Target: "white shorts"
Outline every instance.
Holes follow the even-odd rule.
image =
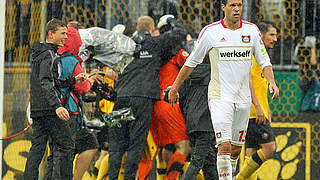
[[[227,102],[222,100],[216,99],[210,99],[208,101],[211,117],[212,122],[215,134],[217,145],[218,145],[224,142],[229,142],[234,145],[238,146],[242,146],[245,142],[245,137],[246,135],[250,112],[251,107],[251,103],[237,103]]]

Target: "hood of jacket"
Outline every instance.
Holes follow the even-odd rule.
[[[41,58],[37,58],[41,55],[48,50],[53,50],[51,51],[56,52],[58,48],[58,46],[54,44],[48,43],[43,43],[35,42],[32,46],[30,50],[31,60],[31,62],[35,62],[39,60],[41,60]]]
[[[77,29],[73,27],[68,27],[68,31],[67,35],[68,37],[66,41],[65,42],[63,47],[59,47],[58,52],[60,54],[62,54],[66,52],[70,52],[74,55],[77,56],[79,51],[80,46],[82,45],[82,41],[79,33]]]

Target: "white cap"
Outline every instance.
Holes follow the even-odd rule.
[[[123,33],[125,29],[125,26],[122,24],[119,24],[115,25],[112,29],[112,31],[120,34],[124,34]]]
[[[168,24],[168,22],[170,19],[174,19],[174,16],[169,14],[167,15],[165,15],[161,17],[157,25],[158,30],[159,29],[163,26]]]

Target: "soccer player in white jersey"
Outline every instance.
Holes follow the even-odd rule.
[[[224,19],[211,24],[202,29],[194,49],[179,73],[169,92],[169,102],[172,104],[179,101],[178,89],[186,78],[190,75],[196,65],[201,63],[205,55],[209,55],[211,66],[211,79],[208,89],[208,102],[212,121],[218,147],[217,164],[218,174],[220,180],[231,180],[233,168],[235,170],[237,161],[241,150],[241,147],[244,143],[249,118],[251,103],[251,98],[250,89],[252,84],[249,85],[250,71],[252,63],[252,55],[254,55],[264,74],[269,83],[269,90],[273,95],[272,99],[279,97],[279,90],[275,82],[271,62],[260,36],[259,29],[253,24],[240,19],[242,12],[243,0],[222,0],[221,7],[225,15]]]

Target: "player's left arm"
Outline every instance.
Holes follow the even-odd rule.
[[[272,65],[270,61],[270,58],[267,51],[261,38],[260,32],[258,28],[256,28],[256,29],[254,32],[253,42],[254,54],[255,57],[257,62],[261,67],[263,71],[265,78],[268,80],[269,84],[269,89],[270,93],[273,93],[272,99],[276,99],[279,95],[279,89],[276,84],[274,78],[274,74],[272,69]]]

